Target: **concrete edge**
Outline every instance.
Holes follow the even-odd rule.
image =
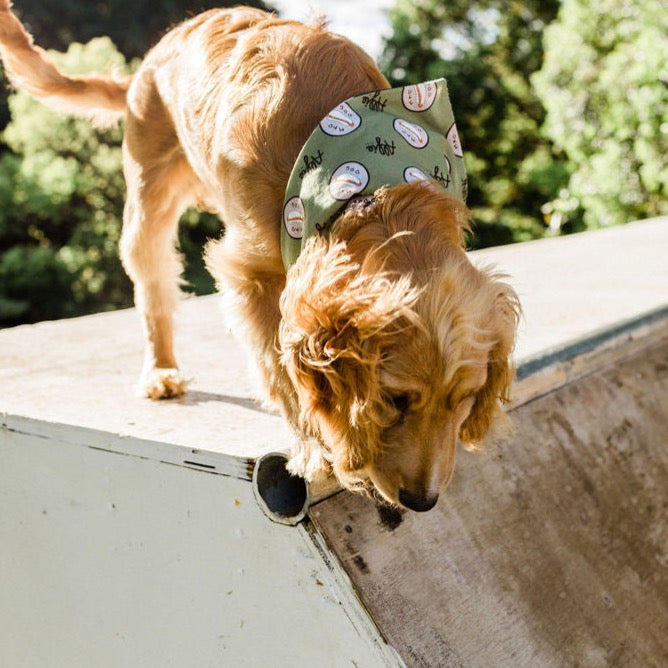
[[[611,326],[598,329],[576,339],[519,360],[517,367],[517,377],[513,388],[512,407],[518,407],[532,400],[605,365],[611,364],[668,335],[668,304],[638,316],[620,321]]]

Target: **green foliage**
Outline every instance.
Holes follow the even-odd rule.
[[[80,314],[132,305],[132,287],[120,264],[118,250],[125,187],[121,169],[121,148],[122,128],[95,129],[88,121],[52,112],[19,91],[9,97],[13,120],[6,128],[3,139],[11,150],[0,155],[0,326]],[[115,69],[122,72],[130,69],[108,38],[97,38],[85,45],[73,44],[66,54],[51,54],[60,68],[69,73]],[[183,225],[182,242],[187,254],[198,259],[189,263],[185,278],[194,280],[197,293],[211,292],[212,280],[204,273],[199,256],[204,236],[218,236],[221,224],[213,217],[189,212]]]
[[[541,132],[545,112],[531,85],[530,77],[542,63],[542,30],[556,15],[559,0],[481,0],[474,2],[459,0],[443,3],[438,0],[398,0],[396,9],[390,13],[394,34],[386,40],[381,65],[395,85],[443,77],[447,79],[460,135],[464,146],[470,189],[469,202],[476,224],[476,235],[471,244],[477,247],[530,239],[544,235],[545,223],[542,208],[545,202],[555,198],[568,180],[569,167]]]
[[[558,18],[545,32],[545,62],[540,72],[532,79],[547,110],[546,132],[577,167],[559,198],[549,204],[555,214],[567,221],[578,210],[583,209],[586,227],[598,227],[668,213],[668,13],[663,0],[602,0],[594,4],[584,0],[564,0]]]

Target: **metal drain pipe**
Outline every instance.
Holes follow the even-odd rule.
[[[339,491],[340,487],[333,476],[318,484],[310,484],[303,479],[290,473],[286,467],[288,460],[286,453],[271,452],[260,456],[255,463],[252,476],[252,484],[255,497],[264,514],[275,522],[295,526],[304,519],[310,507]]]

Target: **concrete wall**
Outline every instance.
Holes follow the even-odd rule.
[[[50,434],[36,432],[32,423],[6,418],[0,429],[0,665],[9,668],[152,668],[247,667],[276,666],[348,668],[355,665],[376,668],[400,665],[355,597],[346,574],[324,550],[309,526],[288,527],[271,522],[258,508],[249,481],[232,476],[206,472],[150,457],[146,444],[135,440],[136,456],[110,450],[100,433],[70,427]]]
[[[138,666],[286,666],[653,666],[668,665],[666,622],[667,395],[668,220],[662,218],[617,229],[475,253],[476,263],[495,262],[517,287],[526,309],[517,352],[523,364],[515,391],[514,434],[482,454],[461,453],[453,484],[433,511],[421,516],[381,512],[365,498],[341,493],[312,507],[308,519],[294,527],[272,524],[255,501],[251,478],[254,461],[269,452],[288,449],[292,438],[280,417],[257,401],[240,348],[224,330],[215,297],[184,301],[177,320],[177,356],[193,380],[187,397],[162,403],[136,399],[133,388],[142,358],[140,327],[133,310],[0,331],[0,666]]]

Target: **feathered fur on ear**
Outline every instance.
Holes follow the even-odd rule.
[[[412,286],[409,277],[393,278],[385,274],[363,273],[346,252],[345,243],[332,244],[323,237],[314,237],[307,245],[297,262],[290,270],[280,304],[282,319],[279,335],[281,358],[299,397],[301,429],[318,436],[327,431],[327,443],[341,443],[341,450],[328,453],[336,471],[359,469],[372,454],[368,448],[379,440],[370,437],[368,429],[379,428],[382,417],[373,408],[382,404],[377,369],[393,336],[417,317],[412,309],[420,292]]]
[[[487,378],[485,384],[477,395],[472,411],[461,427],[460,436],[462,443],[473,446],[483,441],[494,424],[503,424],[505,416],[500,404],[510,402],[509,392],[515,373],[515,368],[511,360],[515,342],[515,334],[520,314],[519,300],[511,287],[501,282],[493,282],[490,287],[497,291],[490,314],[482,326],[488,332],[495,342],[489,353],[487,368]]]

